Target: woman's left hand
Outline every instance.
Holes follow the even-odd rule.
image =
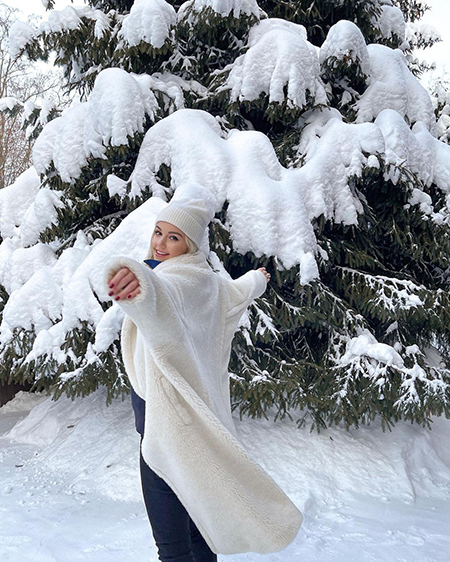
[[[262,267],[257,270],[261,272],[262,272],[266,279],[267,283],[269,283],[271,276],[266,270],[266,268]]]

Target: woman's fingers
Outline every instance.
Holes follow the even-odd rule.
[[[271,277],[270,273],[267,272],[265,267],[262,267],[257,270],[260,271],[261,271],[265,277],[268,284],[268,281],[269,283]]]
[[[141,292],[139,287],[127,295],[127,300],[133,298]]]
[[[130,273],[130,270],[127,268],[121,268],[109,281],[109,288],[111,289],[110,296],[116,294],[119,288],[119,283],[121,283],[123,279],[126,275]]]
[[[110,291],[109,295],[117,300],[124,299],[130,295],[135,296],[140,293],[139,282],[134,273],[127,268],[121,268],[109,282]]]
[[[131,294],[138,289],[139,289],[139,284],[138,280],[134,277],[134,279],[127,283],[119,293],[115,296],[115,300],[121,300],[125,299]]]

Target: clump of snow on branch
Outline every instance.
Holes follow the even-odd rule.
[[[376,24],[380,31],[382,36],[387,39],[397,38],[401,41],[405,40],[406,30],[406,25],[402,11],[398,7],[386,4],[381,6],[381,14],[377,19]]]
[[[223,17],[228,17],[231,13],[234,18],[239,18],[241,14],[259,16],[261,11],[256,1],[257,0],[189,0],[180,7],[178,14],[178,19],[186,18],[186,14],[197,14],[207,9],[210,9],[217,14]]]
[[[13,97],[5,97],[0,99],[0,112],[7,110],[11,111],[17,107],[21,107],[24,105],[20,101]]]
[[[348,341],[345,354],[341,357],[340,362],[343,367],[358,359],[362,356],[366,356],[378,362],[387,365],[394,365],[400,368],[405,364],[399,353],[393,347],[386,344],[380,343],[375,338],[368,330],[364,330],[362,334]]]
[[[84,126],[88,107],[86,103],[80,103],[65,110],[62,116],[53,120],[46,125],[37,140],[33,148],[33,163],[38,173],[43,174],[49,169],[52,163],[63,181],[70,182],[80,176],[82,168],[87,164],[87,152],[84,147],[83,139]]]
[[[36,32],[29,24],[19,21],[15,21],[12,25],[9,32],[9,51],[12,58],[16,58],[29,42],[31,42],[35,38]]]
[[[39,243],[29,248],[22,248],[18,247],[10,256],[9,260],[2,263],[2,268],[0,282],[9,294],[19,290],[36,272],[44,266],[54,265],[57,260],[55,253],[49,246],[42,243]],[[27,301],[22,305],[26,307],[31,303]],[[34,298],[39,299],[39,293],[36,293]],[[7,305],[12,301],[9,298]],[[5,240],[2,245],[6,242]]]
[[[426,395],[439,395],[444,397],[447,385],[438,370],[433,371],[435,378],[430,379],[426,372],[420,365],[418,361],[422,354],[417,346],[404,347],[399,342],[392,346],[378,342],[374,336],[367,330],[363,330],[358,336],[347,340],[345,353],[338,361],[335,367],[341,371],[339,378],[340,387],[339,394],[341,399],[345,401],[348,391],[348,385],[358,377],[363,377],[378,387],[380,400],[384,399],[383,393],[388,389],[392,370],[398,372],[403,379],[400,388],[401,395],[394,405],[398,412],[404,412],[415,408],[422,402],[417,388],[422,388]],[[408,367],[406,363],[408,357],[408,363],[413,365]]]
[[[433,88],[433,104],[439,115],[436,130],[437,128],[437,136],[440,141],[450,144],[450,86],[439,81]]]
[[[400,176],[400,166],[404,166],[417,176],[427,187],[435,183],[444,193],[450,192],[450,147],[436,139],[423,123],[416,123],[411,131],[404,119],[395,110],[385,109],[378,116],[375,122],[382,132],[386,143],[385,158],[386,164],[391,164],[395,167],[387,172],[389,178],[396,184]]]
[[[20,226],[29,206],[32,205],[39,191],[40,185],[40,179],[33,168],[30,168],[18,177],[14,183],[0,190],[0,234],[3,239],[15,237],[17,230]]]
[[[60,11],[54,10],[50,11],[48,21],[41,23],[39,27],[39,33],[63,33],[67,31],[75,30],[80,28],[82,24],[82,17],[95,22],[94,31],[94,38],[101,39],[110,26],[111,22],[109,16],[100,10],[90,8],[86,6],[80,7],[68,6]]]
[[[41,188],[37,194],[35,199],[26,211],[20,227],[20,242],[23,247],[28,247],[38,242],[40,234],[53,224],[57,224],[58,218],[56,209],[63,207],[61,200],[63,193],[62,191],[51,190],[46,188]]]
[[[50,33],[50,32],[61,33],[67,30],[77,30],[81,25],[80,10],[71,6],[68,6],[61,11],[52,10],[49,14],[48,21],[40,24],[40,31]]]
[[[419,48],[424,45],[431,45],[443,39],[442,38],[440,33],[433,25],[417,22],[406,22],[405,37],[409,48],[412,49]]]
[[[71,182],[77,179],[86,165],[89,157],[104,158],[108,147],[126,145],[135,134],[143,132],[146,118],[155,119],[159,106],[152,88],[159,89],[167,93],[166,97],[171,99],[174,110],[183,105],[182,87],[175,81],[168,81],[145,75],[133,75],[117,68],[104,69],[98,76],[89,101],[76,104],[64,111],[62,115],[47,124],[35,144],[33,150],[33,163],[39,173],[46,173],[52,162],[64,182]]]
[[[119,35],[129,46],[136,46],[143,42],[150,44],[157,49],[161,48],[170,36],[172,28],[176,25],[176,13],[174,8],[169,4],[163,0],[136,0],[133,5],[128,16],[124,18]]]
[[[399,50],[394,50],[382,45],[372,44],[367,47],[369,51],[371,71],[368,81],[368,87],[356,105],[358,113],[357,118],[358,123],[373,121],[384,109],[394,109],[411,124],[422,121],[431,132],[435,127],[435,121],[433,109],[429,94],[408,68],[403,53]]]
[[[335,64],[335,61],[344,61],[347,65],[356,64],[360,67],[362,74],[366,76],[370,76],[370,59],[365,40],[360,30],[354,23],[345,20],[341,20],[330,28],[326,38],[320,49],[319,58],[321,66],[329,61],[334,61],[329,63],[332,68]]]
[[[231,101],[249,101],[257,99],[263,93],[267,94],[270,103],[282,103],[286,101],[289,108],[301,108],[306,106],[308,93],[313,99],[316,104],[326,103],[326,95],[319,77],[319,67],[316,49],[306,41],[306,31],[303,26],[276,19],[266,19],[251,28],[249,35],[248,44],[249,48],[247,52],[236,59],[234,63],[228,68],[229,74],[225,82],[219,90],[230,90]]]

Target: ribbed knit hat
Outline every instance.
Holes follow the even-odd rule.
[[[181,230],[187,236],[200,248],[206,229],[213,216],[210,210],[203,200],[199,199],[180,199],[173,200],[156,216],[156,223],[160,221],[166,222],[172,224]]]

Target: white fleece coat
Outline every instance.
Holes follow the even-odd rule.
[[[108,267],[106,281],[122,267],[128,267],[139,280],[141,293],[131,300],[117,301],[126,313],[122,333],[122,353],[126,369],[132,385],[137,394],[147,402],[142,453],[147,464],[170,485],[185,507],[212,550],[217,553],[228,554],[247,552],[269,553],[284,549],[297,535],[302,519],[301,513],[265,471],[251,458],[237,439],[231,415],[228,367],[232,339],[241,317],[247,306],[266,289],[266,280],[261,272],[251,271],[234,281],[225,279],[214,273],[201,252],[176,257],[161,263],[154,271],[146,265],[128,258],[117,258]]]

